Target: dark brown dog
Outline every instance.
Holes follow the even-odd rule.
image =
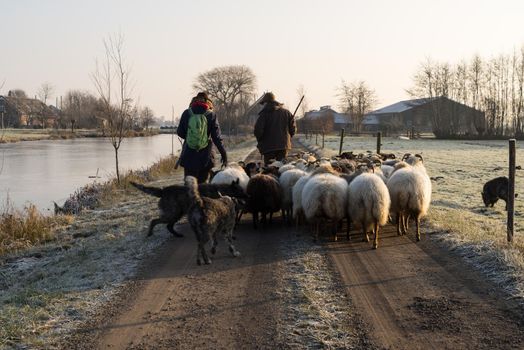
[[[154,227],[158,224],[163,223],[167,224],[167,229],[174,235],[178,237],[183,237],[183,234],[179,233],[174,229],[174,225],[186,214],[188,209],[192,203],[189,198],[187,188],[182,185],[175,185],[162,188],[153,187],[131,182],[132,185],[143,192],[160,198],[158,205],[160,212],[159,218],[153,219],[150,224],[148,232],[148,236],[152,236]],[[247,197],[239,184],[238,180],[228,185],[206,184],[200,184],[198,187],[202,196],[214,198],[219,198],[221,194],[236,198],[241,201]]]

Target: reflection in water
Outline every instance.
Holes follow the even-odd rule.
[[[108,139],[94,138],[85,138],[81,139],[20,142],[0,145],[0,165],[3,158],[3,168],[0,174],[0,208],[5,205],[7,198],[17,207],[21,207],[28,202],[34,203],[40,210],[47,210],[52,208],[52,201],[62,204],[76,189],[95,180],[88,176],[95,176],[98,168],[99,181],[103,181],[115,175],[115,161],[114,150]],[[171,135],[157,135],[159,136],[132,138],[123,140],[119,153],[119,162],[121,171],[148,167],[161,158],[171,153]],[[180,145],[175,137],[175,154],[179,151]]]

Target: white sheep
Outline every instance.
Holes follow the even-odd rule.
[[[305,185],[311,176],[307,175],[300,178],[295,184],[292,189],[292,215],[295,220],[297,227],[304,215],[302,204],[302,192]]]
[[[230,184],[238,179],[240,187],[246,192],[248,181],[249,183],[249,177],[241,166],[235,163],[230,163],[227,167],[220,171],[216,174],[211,181],[212,184]]]
[[[397,221],[397,234],[402,235],[406,233],[409,219],[410,217],[414,219],[416,223],[416,240],[420,242],[420,219],[427,214],[430,205],[432,186],[431,181],[422,162],[423,161],[413,161],[413,167],[406,162],[397,163],[395,170],[388,180],[387,185],[391,199],[391,212],[396,213]]]
[[[346,215],[347,195],[347,190],[348,186],[345,180],[335,175],[328,173],[324,173],[312,176],[306,183],[302,191],[302,208],[307,221],[316,224],[315,235],[315,239],[318,239],[319,231],[319,226],[322,221],[329,220],[335,223],[335,241],[336,237],[337,223],[344,219]]]
[[[299,179],[306,175],[304,171],[295,168],[284,172],[279,178],[279,182],[283,192],[282,203],[282,210],[284,215],[284,219],[287,219],[290,224],[291,220],[291,213],[293,205],[292,194],[293,188]]]
[[[355,227],[361,227],[366,241],[369,242],[368,232],[373,230],[374,236],[373,249],[378,248],[379,227],[384,225],[388,222],[389,210],[391,202],[388,189],[382,178],[376,174],[372,173],[362,173],[353,180],[348,187],[348,214]]]
[[[284,164],[284,165],[278,168],[279,175],[280,174],[282,174],[289,170],[294,169],[296,169],[296,166],[292,164]]]

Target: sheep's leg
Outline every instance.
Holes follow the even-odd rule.
[[[264,229],[267,227],[267,214],[266,212],[262,212],[261,214],[261,218],[262,226]]]
[[[332,230],[334,234],[334,241],[337,242],[337,237],[338,225],[338,221],[336,221],[333,223]]]
[[[420,221],[418,215],[416,219],[415,218],[416,226],[416,241],[420,241]]]
[[[319,221],[316,221],[315,226],[315,231],[314,242],[317,242],[319,237],[320,224]]]
[[[272,222],[273,212],[270,212],[269,215],[269,224],[272,225]]]
[[[287,220],[286,221],[287,217],[287,214],[286,209],[281,209],[281,213],[283,221],[286,222]]]
[[[402,217],[400,213],[401,212],[397,212],[396,219],[396,225],[397,235],[400,236],[402,235],[401,228],[401,223]]]
[[[350,239],[350,218],[348,217],[346,217],[347,222],[346,235],[348,242]]]
[[[402,235],[404,235],[406,234],[408,230],[408,226],[409,214],[403,213],[402,216],[401,224],[402,226]]]
[[[364,224],[362,224],[363,228],[363,233],[364,237],[363,240],[364,242],[368,242],[370,241],[367,230],[366,229],[366,225]]]
[[[378,248],[378,244],[379,228],[378,222],[376,221],[374,225],[375,236],[374,237],[373,249],[377,249]]]
[[[255,230],[257,229],[258,225],[258,212],[254,211],[252,214],[253,220],[253,226]]]

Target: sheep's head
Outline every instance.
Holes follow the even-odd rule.
[[[245,164],[243,168],[247,175],[250,177],[258,173],[260,169],[260,165],[254,162],[250,162],[246,164]]]

